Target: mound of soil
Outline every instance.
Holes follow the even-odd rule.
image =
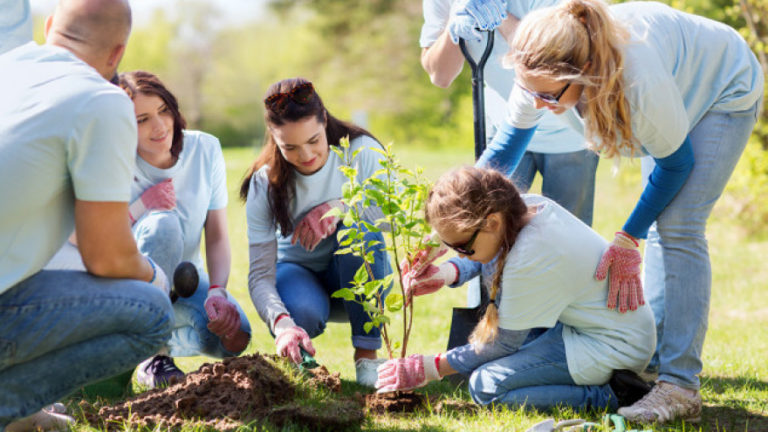
[[[166,388],[151,390],[118,404],[90,410],[84,409],[88,423],[111,429],[121,429],[128,425],[167,428],[179,428],[183,426],[197,425],[211,427],[217,430],[230,430],[254,422],[268,421],[279,426],[289,423],[311,426],[312,430],[339,430],[360,425],[365,416],[358,403],[350,400],[332,399],[324,400],[320,408],[298,402],[303,399],[303,390],[290,381],[276,365],[263,356],[257,354],[247,356],[226,359],[222,362],[202,365],[196,372],[188,374],[185,379]],[[307,381],[310,386],[322,386],[339,393],[342,385],[338,373],[330,374],[323,366],[307,371],[314,376]]]
[[[392,392],[367,394],[363,396],[366,409],[372,414],[397,413],[411,413],[425,406],[426,399],[423,395],[409,391],[396,391]]]

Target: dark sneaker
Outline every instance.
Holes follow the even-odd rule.
[[[630,370],[614,370],[609,385],[613,391],[617,398],[618,406],[623,407],[632,405],[643,397],[652,389],[652,385],[643,380],[638,374]]]
[[[185,374],[176,366],[172,358],[164,355],[157,355],[146,360],[139,364],[137,372],[137,382],[149,388],[169,385],[184,379]]]

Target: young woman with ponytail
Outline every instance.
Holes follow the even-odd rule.
[[[322,334],[328,320],[350,322],[358,383],[373,387],[378,364],[376,350],[381,347],[380,329],[376,327],[367,333],[363,327],[371,320],[360,304],[330,297],[332,293],[343,287],[349,287],[363,260],[350,254],[335,255],[339,245],[335,234],[341,220],[335,217],[322,218],[332,208],[341,207],[342,187],[346,179],[339,169],[343,162],[330,148],[348,136],[351,151],[361,150],[355,159],[361,183],[381,168],[379,161],[383,156],[371,149],[382,149],[377,140],[366,130],[336,118],[328,112],[311,82],[301,78],[281,80],[269,87],[264,102],[267,131],[263,149],[247,173],[241,187],[240,196],[246,203],[250,257],[249,288],[252,300],[260,316],[274,336],[278,355],[290,357],[296,364],[302,361],[301,349],[315,356],[310,339]],[[379,241],[379,246],[371,247],[376,261],[371,266],[375,279],[382,279],[391,272],[382,234],[369,232],[365,236],[366,241]],[[371,223],[384,216],[379,208],[368,207],[363,209],[363,216]]]
[[[540,410],[562,405],[578,408],[614,409],[634,403],[650,389],[634,372],[642,371],[648,363],[655,347],[655,327],[650,307],[642,306],[633,314],[618,314],[604,307],[608,293],[607,282],[594,280],[593,272],[607,244],[597,233],[550,199],[535,195],[520,195],[510,180],[497,171],[478,168],[463,168],[440,177],[430,192],[426,208],[426,216],[444,244],[458,252],[461,258],[453,258],[439,265],[429,265],[417,272],[407,289],[407,296],[418,296],[437,291],[442,285],[462,283],[473,276],[471,261],[476,261],[491,269],[490,303],[483,318],[470,337],[470,343],[435,356],[414,355],[407,358],[391,360],[380,367],[377,385],[381,392],[419,387],[448,374],[461,373],[469,376],[469,390],[474,400],[481,404],[497,403],[532,406]]]
[[[601,279],[611,276],[607,307],[624,313],[644,303],[640,271],[639,241],[647,237],[644,280],[658,328],[658,348],[647,372],[658,372],[658,384],[644,400],[619,412],[632,420],[663,423],[675,419],[698,421],[702,407],[698,375],[702,371],[701,353],[706,332],[711,286],[711,268],[705,232],[706,222],[734,169],[755,124],[762,104],[764,75],[756,58],[742,37],[730,27],[705,18],[687,14],[655,2],[631,2],[609,6],[598,0],[567,0],[557,6],[531,12],[521,21],[506,59],[518,78],[508,104],[508,119],[477,164],[509,171],[516,166],[543,112],[553,111],[584,131],[588,143],[604,157],[644,157],[643,162],[644,191],[630,216],[604,253],[594,277]]]

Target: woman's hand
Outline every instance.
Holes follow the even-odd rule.
[[[340,219],[338,216],[334,216],[322,217],[329,211],[335,207],[343,211],[344,205],[340,200],[330,200],[315,207],[307,213],[307,214],[296,227],[291,239],[291,244],[300,243],[306,250],[311,251],[324,239],[333,234]]]
[[[171,179],[167,179],[145,190],[140,197],[129,206],[129,214],[132,224],[135,222],[148,211],[153,210],[171,210],[175,208],[176,202],[175,190]]]
[[[618,302],[619,310],[622,314],[628,310],[636,310],[638,306],[645,304],[640,276],[640,266],[642,262],[642,258],[639,252],[639,242],[633,237],[623,231],[615,233],[615,238],[603,255],[595,273],[595,279],[604,281],[610,269],[609,290],[606,307],[610,309],[616,308]]]
[[[432,381],[441,379],[435,360],[435,356],[423,356],[419,354],[415,354],[405,358],[398,358],[389,360],[377,368],[378,379],[375,385],[379,393],[401,390],[408,390],[421,387]]]
[[[275,342],[277,354],[284,357],[289,357],[294,363],[299,364],[302,362],[302,356],[300,350],[302,346],[312,357],[317,353],[311,343],[311,339],[304,329],[300,327],[287,315],[279,316],[274,326]]]

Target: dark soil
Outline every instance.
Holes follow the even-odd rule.
[[[372,414],[397,413],[411,413],[425,406],[426,399],[423,395],[409,391],[396,391],[394,392],[378,393],[368,394],[364,395],[365,408]]]
[[[150,390],[118,404],[103,407],[97,410],[86,403],[82,404],[87,421],[93,425],[110,429],[121,429],[128,425],[167,428],[176,428],[193,425],[205,426],[218,430],[231,430],[247,424],[267,421],[278,426],[289,423],[307,426],[312,430],[340,430],[360,426],[365,416],[359,404],[353,400],[326,398],[317,407],[302,402],[308,399],[306,391],[289,380],[285,374],[271,361],[258,354],[226,359],[221,363],[204,364],[195,372],[187,375],[184,380],[166,388]],[[307,372],[312,375],[307,381],[310,386],[325,387],[338,394],[341,388],[339,373],[331,374],[322,366]]]

